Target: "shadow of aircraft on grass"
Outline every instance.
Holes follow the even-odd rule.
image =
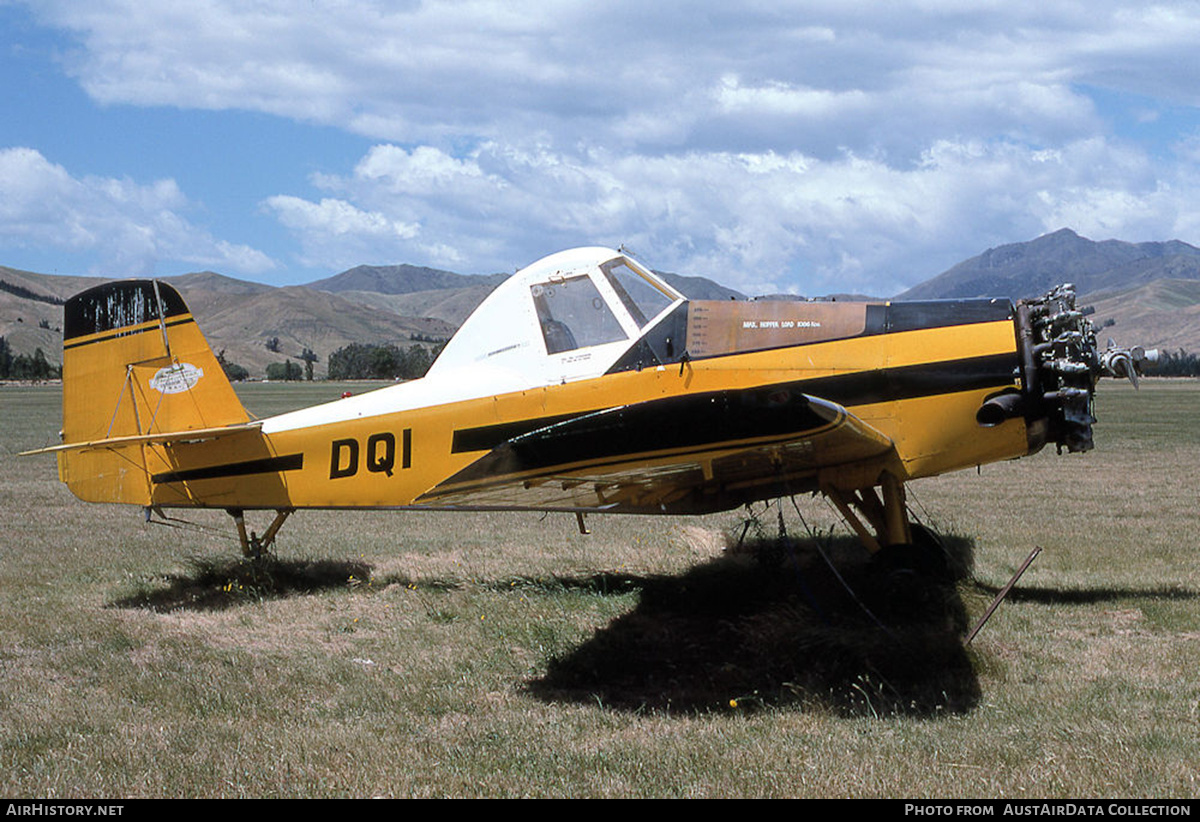
[[[1165,586],[1144,589],[1108,587],[1077,589],[1021,586],[1013,588],[1006,598],[1010,602],[1029,602],[1045,604],[1081,605],[1136,599],[1184,601],[1200,599],[1200,592],[1176,586]],[[975,582],[977,590],[993,595],[1000,591],[1001,587]]]
[[[977,704],[981,691],[963,640],[967,626],[967,613],[953,580],[937,583],[910,573],[881,571],[854,538],[799,542],[785,538],[759,541],[675,575],[597,574],[539,581],[547,590],[580,589],[604,596],[638,592],[638,605],[600,629],[587,641],[550,660],[544,675],[526,684],[528,693],[546,701],[573,701],[629,711],[654,710],[689,712],[787,706],[829,710],[846,715],[941,715],[967,712]],[[144,608],[156,611],[219,611],[266,599],[278,599],[351,586],[371,579],[371,566],[351,561],[286,559],[269,556],[253,561],[232,557],[191,560],[189,573],[173,575],[112,602],[112,607]],[[969,569],[972,546],[968,539],[944,540],[953,567]],[[421,588],[459,587],[456,583],[424,580]],[[512,590],[511,582],[496,582],[496,590]]]
[[[925,716],[967,712],[977,704],[981,689],[963,643],[967,614],[953,582],[933,584],[911,575],[880,573],[854,539],[818,546],[814,543],[758,543],[753,552],[727,555],[694,568],[682,576],[635,578],[616,588],[640,588],[639,605],[601,629],[588,641],[550,661],[546,674],[528,684],[529,692],[547,701],[597,702],[618,710],[702,711],[791,705],[824,709],[847,715],[903,714]],[[970,541],[962,539],[951,546],[969,561]],[[596,586],[595,581],[561,580],[565,584]]]
[[[362,562],[322,559],[282,559],[272,556],[251,560],[240,557],[223,556],[214,558],[195,558],[189,561],[191,573],[167,575],[164,587],[145,586],[136,592],[112,601],[113,607],[150,609],[161,613],[179,610],[218,611],[239,606],[251,601],[283,598],[350,586],[370,580],[371,566]]]

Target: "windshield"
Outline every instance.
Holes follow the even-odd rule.
[[[665,292],[633,269],[621,257],[601,266],[602,271],[628,311],[640,328],[645,327],[647,323],[673,302],[675,297]]]

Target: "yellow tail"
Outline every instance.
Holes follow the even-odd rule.
[[[149,436],[242,424],[250,419],[177,290],[162,281],[134,280],[104,284],[74,296],[65,305],[63,369],[63,444],[95,443],[94,447],[80,447],[59,451],[59,476],[78,498],[96,502],[120,502],[149,505],[152,500]]]

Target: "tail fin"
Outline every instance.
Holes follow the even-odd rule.
[[[249,417],[177,290],[162,281],[134,280],[103,284],[72,297],[65,305],[63,368],[63,443],[109,442],[96,448],[59,451],[59,476],[77,496],[90,501],[150,504],[150,487],[143,444],[135,440],[145,436],[247,423]],[[111,442],[130,437],[134,442]]]

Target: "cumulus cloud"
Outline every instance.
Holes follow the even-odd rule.
[[[461,159],[429,147],[375,146],[346,177],[322,177],[321,185],[339,194],[338,204],[274,197],[270,203],[303,243],[320,245],[329,260],[361,252],[363,241],[379,237],[392,260],[430,253],[433,239],[445,243],[434,262],[485,270],[494,259],[528,262],[540,254],[587,242],[629,246],[655,267],[709,276],[749,291],[858,291],[887,296],[989,247],[1069,226],[1091,236],[1145,236],[1156,227],[1182,225],[1193,213],[1194,184],[1166,185],[1141,153],[1092,137],[1050,151],[1004,141],[937,141],[911,166],[896,169],[880,159],[850,154],[827,161],[802,154],[707,152],[650,156],[628,153],[565,154],[540,146],[483,145]],[[387,226],[411,226],[420,214],[420,231],[394,232]],[[285,213],[284,206],[309,217],[302,223]]]
[[[1182,0],[1139,6],[1107,0],[1085,4],[959,3],[930,0],[888,4],[785,2],[739,5],[562,0],[525,9],[494,0],[430,3],[188,0],[162,5],[120,0],[45,0],[32,8],[42,21],[74,32],[79,47],[67,59],[71,73],[99,103],[258,111],[354,131],[378,143],[353,166],[310,176],[311,191],[269,192],[257,198],[296,238],[304,263],[336,267],[364,261],[413,261],[485,271],[529,261],[542,253],[578,243],[627,243],[658,267],[711,276],[747,289],[893,293],[991,245],[1026,239],[1066,225],[1099,238],[1164,239],[1176,230],[1200,242],[1194,137],[1156,155],[1121,136],[1115,120],[1147,124],[1147,104],[1198,106],[1200,9]],[[1114,111],[1092,88],[1133,96],[1138,110]]]
[[[1182,102],[1196,101],[1193,79],[1200,60],[1193,47],[1200,14],[1184,2],[1142,7],[1099,1],[1083,8],[1020,4],[973,4],[971,12],[924,2],[873,5],[868,14],[854,4],[779,3],[731,10],[699,4],[564,1],[522,9],[494,0],[447,3],[321,2],[305,4],[208,0],[155,5],[127,0],[96,0],[84,6],[67,0],[46,0],[34,9],[43,19],[75,32],[82,45],[69,64],[87,91],[103,103],[251,109],[360,130],[372,138],[419,143],[465,134],[497,140],[532,127],[565,144],[577,140],[655,145],[700,131],[729,151],[745,148],[725,119],[732,113],[790,119],[804,136],[813,123],[836,127],[884,116],[891,131],[922,132],[911,139],[926,145],[948,125],[986,128],[1065,129],[1081,112],[1070,86],[1098,81],[1157,96],[1166,88]],[[844,145],[861,152],[884,134],[843,133]],[[630,128],[653,118],[676,124],[666,130]],[[775,150],[806,149],[779,131]],[[896,129],[896,116],[907,106],[914,121]]]
[[[365,262],[388,261],[391,254],[402,253],[411,246],[408,242],[420,233],[418,224],[405,222],[376,211],[366,211],[342,199],[324,198],[318,203],[287,195],[277,195],[264,200],[264,206],[275,214],[281,223],[297,234],[302,246],[301,258],[306,265],[336,268],[342,260],[355,259]]]
[[[31,147],[0,148],[0,244],[21,247],[54,248],[92,254],[98,261],[93,272],[112,276],[153,274],[161,261],[181,261],[200,266],[250,274],[265,272],[276,265],[269,257],[253,248],[216,239],[180,215],[189,203],[172,179],[143,184],[127,179],[86,176],[78,179]]]

